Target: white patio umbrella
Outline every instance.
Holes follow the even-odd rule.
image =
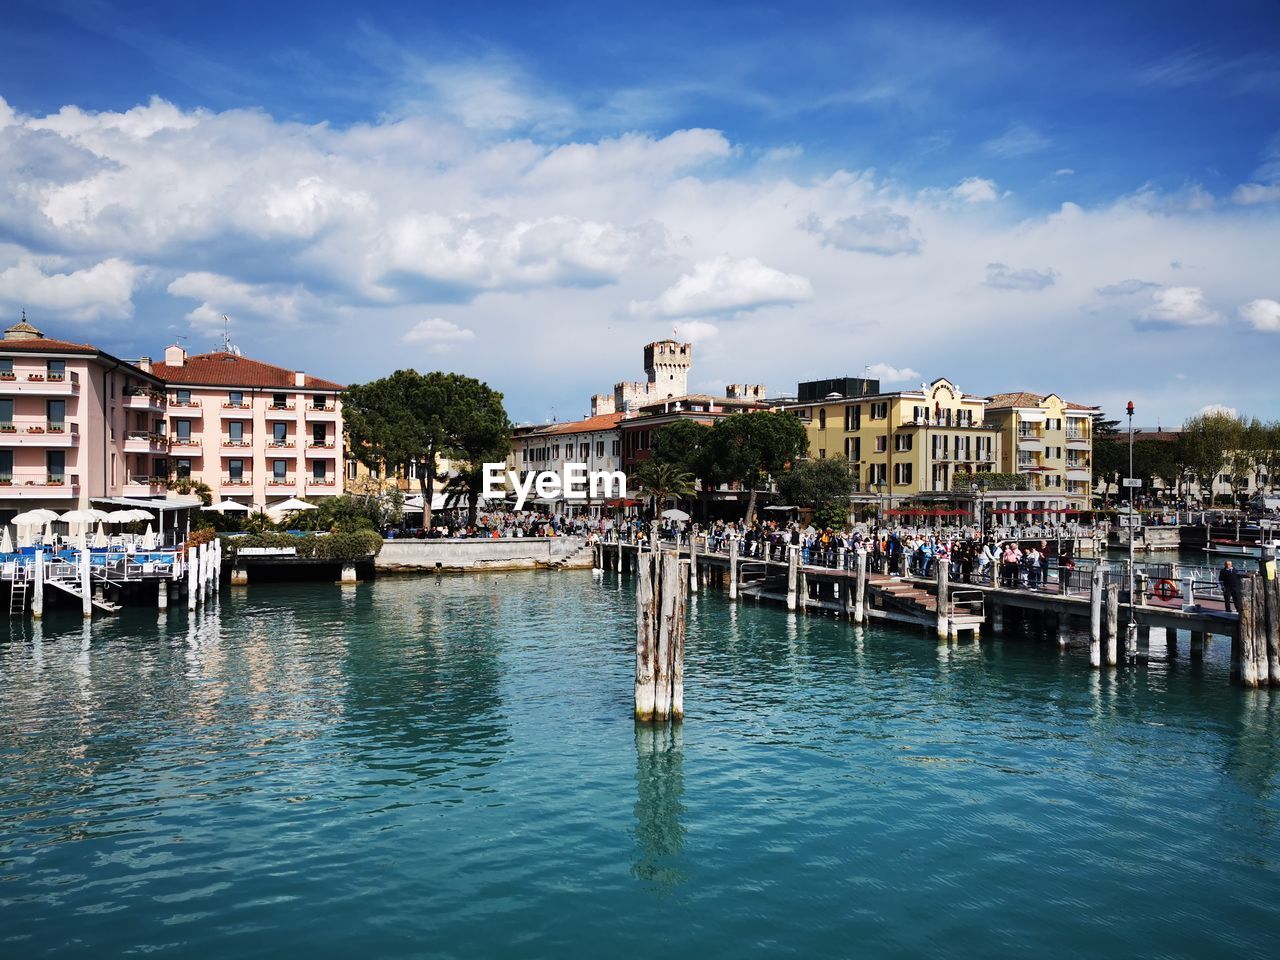
[[[314,505],[306,502],[297,498],[290,498],[269,508],[271,510],[283,512],[310,511],[318,508]]]
[[[13,544],[8,527],[6,526],[0,538],[0,553],[8,554],[14,552]]]
[[[101,549],[108,547],[108,540],[102,520],[99,523],[92,544],[94,548]]]
[[[68,523],[84,524],[107,520],[109,515],[103,511],[95,509],[76,509],[58,516],[57,519]]]
[[[107,515],[106,522],[113,523],[124,523],[131,522],[137,519],[137,511],[130,509],[110,511]]]
[[[247,513],[251,512],[251,508],[230,499],[225,499],[217,503],[209,506],[201,507],[203,511],[223,513]]]
[[[59,519],[58,512],[46,509],[39,508],[18,514],[12,521],[15,526],[38,526]]]
[[[671,508],[661,512],[661,518],[683,522],[689,520],[690,515],[683,511],[675,508]]]
[[[142,542],[142,548],[146,550],[151,550],[155,549],[155,536],[152,525],[148,523]]]
[[[42,539],[43,545],[48,546],[52,546],[55,541],[54,535],[52,531],[52,521],[47,521],[45,524]]]

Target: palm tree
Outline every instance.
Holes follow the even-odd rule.
[[[692,496],[695,492],[695,482],[693,474],[674,464],[657,462],[649,459],[632,471],[630,478],[640,492],[654,501],[654,514],[659,514],[666,501],[673,498],[678,499]]]

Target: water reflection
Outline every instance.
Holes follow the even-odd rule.
[[[681,799],[684,791],[682,725],[637,724],[635,729],[637,801],[635,806],[637,850],[637,858],[632,867],[632,876],[653,884],[660,892],[669,893],[688,878],[680,864],[686,830],[680,818],[686,809]]]

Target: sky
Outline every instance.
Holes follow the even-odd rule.
[[[158,356],[173,341],[201,353],[230,338],[245,354],[350,384],[405,368],[459,370],[502,390],[514,421],[575,420],[617,380],[642,378],[642,344],[672,334],[695,343],[691,389],[719,393],[728,382],[762,383],[779,396],[803,380],[870,373],[892,390],[945,376],[972,394],[1029,389],[1118,412],[1133,399],[1139,424],[1169,426],[1212,405],[1271,420],[1280,415],[1280,5],[1261,3],[683,3],[132,3],[6,0],[0,59],[0,321],[26,316],[50,336],[93,343],[121,357]]]

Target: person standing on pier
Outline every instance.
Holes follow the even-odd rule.
[[[1222,589],[1225,612],[1232,612],[1233,608],[1238,614],[1241,604],[1241,595],[1240,572],[1234,569],[1232,561],[1226,560],[1218,578]]]

